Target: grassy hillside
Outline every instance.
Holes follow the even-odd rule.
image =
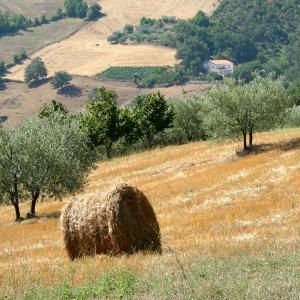
[[[1,0],[0,5],[0,11],[8,11],[11,15],[18,14],[22,14],[27,17],[31,18],[38,17],[44,14],[47,16],[52,16],[56,11],[59,7],[63,7],[64,0],[25,0],[27,1],[19,0]]]
[[[136,299],[197,299],[201,298],[218,299],[297,299],[299,292],[300,189],[299,182],[300,129],[258,134],[254,140],[261,145],[249,156],[237,156],[240,143],[230,142],[219,144],[204,142],[164,148],[98,163],[97,167],[90,175],[87,188],[79,197],[98,195],[123,182],[135,185],[146,193],[152,203],[161,227],[163,250],[162,256],[138,254],[127,257],[108,257],[102,256],[84,259],[70,263],[63,247],[58,218],[59,211],[67,199],[62,202],[46,202],[38,204],[38,212],[43,218],[13,225],[13,207],[0,207],[0,296],[6,294],[15,299],[18,295],[29,298],[68,298],[85,299],[96,295],[109,296],[113,298],[128,297]],[[22,213],[27,212],[29,204],[23,204]],[[48,292],[44,287],[51,288]],[[85,288],[72,289],[81,286]]]
[[[82,28],[78,33],[62,42],[53,44],[36,52],[32,57],[40,56],[46,63],[49,69],[50,75],[59,70],[65,70],[75,75],[95,75],[107,69],[112,66],[158,66],[173,65],[176,63],[175,54],[175,50],[162,47],[156,47],[152,45],[112,45],[107,42],[107,37],[113,32],[121,29],[127,24],[136,24],[143,16],[156,18],[166,15],[172,15],[184,19],[192,17],[199,9],[209,13],[215,9],[219,0],[212,0],[208,1],[202,0],[172,0],[164,1],[163,5],[159,1],[151,0],[142,1],[140,0],[104,0],[99,2],[107,16]],[[13,79],[22,80],[24,71],[24,65],[12,68],[12,74],[8,77]]]
[[[41,48],[53,43],[64,39],[84,25],[84,21],[80,19],[64,19],[62,20],[42,25],[43,26],[34,27],[29,30],[20,32],[15,35],[2,37],[0,40],[0,56],[1,60],[4,60],[7,64],[11,63],[15,54],[25,50],[27,54],[31,54]]]

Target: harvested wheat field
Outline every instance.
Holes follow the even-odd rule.
[[[168,0],[163,2],[152,0],[141,1],[141,0],[104,0],[99,2],[103,11],[107,16],[96,22],[92,22],[83,27],[81,30],[69,38],[57,43],[52,44],[34,53],[31,58],[41,57],[45,62],[51,76],[55,71],[64,70],[74,75],[82,75],[91,76],[103,71],[112,66],[158,66],[173,65],[176,63],[175,54],[175,49],[150,45],[112,45],[107,42],[107,37],[113,32],[121,29],[127,24],[137,24],[142,17],[150,17],[157,18],[165,15],[174,16],[184,19],[192,17],[200,10],[210,13],[216,6],[219,0]],[[12,68],[12,72],[7,78],[18,80],[23,80],[24,68],[26,64]]]
[[[236,155],[241,146],[239,142],[226,142],[219,144],[208,142],[200,142],[179,146],[173,146],[98,163],[97,167],[90,175],[88,185],[83,193],[76,196],[79,200],[89,197],[99,197],[117,185],[124,182],[135,186],[145,193],[154,209],[161,229],[162,255],[139,254],[116,257],[98,256],[94,258],[86,258],[70,263],[64,247],[58,217],[60,208],[66,204],[67,198],[62,202],[46,202],[38,204],[38,213],[44,217],[37,220],[29,220],[19,224],[13,224],[14,214],[12,207],[0,207],[0,290],[14,296],[27,290],[49,287],[66,282],[73,287],[81,286],[88,281],[93,282],[103,273],[125,268],[133,271],[125,276],[128,280],[138,272],[140,279],[149,274],[155,274],[153,281],[143,281],[141,293],[135,299],[155,299],[160,298],[169,299],[176,290],[180,299],[186,295],[195,296],[199,291],[208,298],[214,294],[219,300],[225,295],[231,295],[230,299],[239,299],[242,294],[248,299],[272,299],[290,295],[289,299],[299,297],[300,209],[300,129],[255,134],[255,141],[258,145],[251,154],[242,156]],[[166,284],[166,290],[154,290],[158,282]],[[21,212],[26,213],[28,204],[24,204]],[[117,291],[124,294],[123,286]],[[150,287],[146,288],[145,284],[151,283]],[[190,271],[195,269],[190,278]]]

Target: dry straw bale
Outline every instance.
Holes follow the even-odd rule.
[[[140,250],[155,251],[161,252],[160,231],[159,226],[153,209],[146,196],[136,188],[124,184],[119,186],[109,193],[104,197],[92,197],[80,200],[76,199],[69,202],[64,209],[61,218],[61,222],[65,246],[71,260],[82,256],[100,254],[116,255],[124,253],[133,253]]]

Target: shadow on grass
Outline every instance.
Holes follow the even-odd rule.
[[[69,85],[60,90],[58,92],[59,95],[67,96],[72,97],[80,97],[82,94],[82,92],[80,88],[73,85]]]
[[[300,149],[300,138],[296,138],[286,142],[273,143],[269,143],[257,145],[254,145],[246,150],[238,151],[236,152],[239,157],[244,157],[250,155],[254,155],[271,151],[273,150],[288,151],[299,149]]]
[[[0,116],[0,124],[5,122],[9,119],[8,118],[7,116]]]
[[[40,80],[37,82],[32,83],[27,87],[32,88],[37,88],[49,82],[50,82],[51,78],[47,78]]]
[[[7,87],[5,82],[0,79],[0,91],[2,91],[6,90]]]
[[[56,219],[60,218],[61,214],[61,211],[59,210],[49,213],[45,213],[40,215],[33,215],[29,213],[27,213],[26,219],[22,220],[24,221],[31,220],[31,223],[35,221],[37,221],[41,219]]]

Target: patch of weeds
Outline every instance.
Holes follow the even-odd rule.
[[[193,196],[194,192],[193,188],[189,187],[185,190],[184,194],[186,194],[184,195],[189,197]]]
[[[138,281],[137,277],[134,273],[127,269],[123,269],[118,272],[113,272],[109,271],[109,272],[103,274],[99,281],[95,285],[95,294],[98,296],[113,296],[113,298],[125,298],[134,295],[137,289],[137,285]]]

